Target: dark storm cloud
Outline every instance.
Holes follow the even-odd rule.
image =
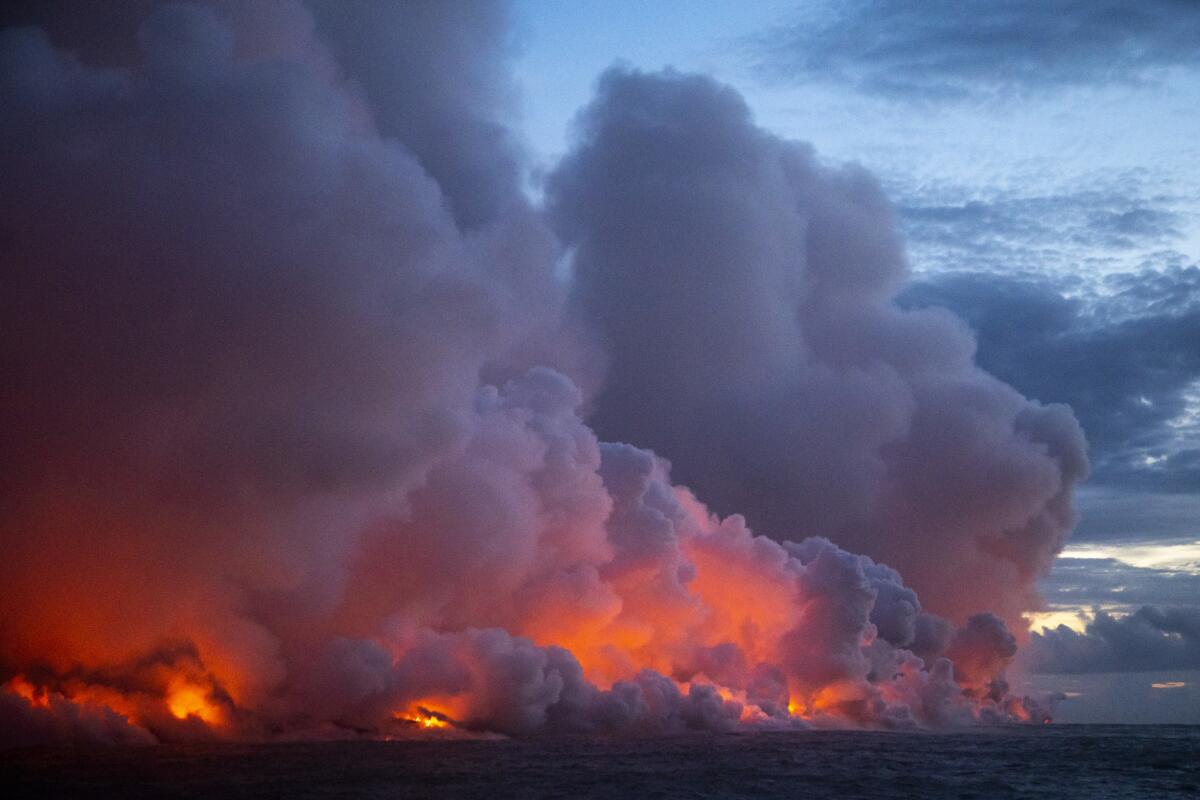
[[[1051,609],[1087,609],[1097,607],[1132,611],[1143,605],[1174,606],[1188,605],[1200,597],[1200,570],[1184,571],[1134,566],[1116,559],[1059,557],[1050,573],[1040,584],[1045,599]]]
[[[578,145],[549,181],[552,215],[565,241],[575,248],[575,302],[604,342],[611,367],[593,419],[604,437],[649,444],[672,461],[680,478],[720,511],[742,511],[755,529],[781,539],[822,534],[898,568],[935,612],[959,617],[1001,603],[1009,620],[1074,523],[1070,491],[1086,470],[1082,436],[1066,407],[1032,404],[973,365],[973,338],[958,319],[940,312],[906,312],[891,302],[908,272],[890,207],[875,179],[860,168],[825,169],[806,146],[779,140],[754,125],[740,95],[704,77],[610,71],[600,81],[598,99],[580,116]]]
[[[1143,606],[1132,614],[1117,616],[1099,611],[1082,634],[1064,626],[1031,636],[1028,656],[1033,671],[1047,673],[1073,673],[1200,669],[1200,606],[1170,607]]]
[[[980,365],[1041,401],[1067,402],[1075,411],[1088,435],[1095,472],[1093,481],[1126,488],[1189,492],[1200,486],[1200,444],[1197,440],[1196,387],[1200,370],[1200,267],[1188,266],[1109,275],[1097,287],[1071,287],[1046,278],[979,273],[946,273],[925,276],[903,294],[902,302],[909,307],[944,306],[963,316],[977,333]]]
[[[872,93],[933,101],[961,99],[980,93],[1022,93],[1056,87],[1146,81],[1175,66],[1194,67],[1200,62],[1200,6],[1189,0],[1148,0],[1134,4],[1117,0],[988,0],[916,2],[912,0],[856,0],[843,3],[825,3],[802,12],[797,20],[761,35],[754,43],[754,51],[766,75],[789,80],[817,79],[845,82]]]
[[[1079,493],[1081,519],[1072,539],[1100,542],[1107,541],[1116,542],[1133,539],[1179,543],[1200,537],[1200,493],[1162,493],[1136,489],[1125,490],[1111,486],[1087,486]]]
[[[1097,724],[1192,725],[1200,724],[1200,670],[1161,672],[1123,672],[1059,674],[1033,674],[1026,685],[1045,691],[1066,696],[1056,709],[1055,721],[1070,724]]]
[[[1126,318],[1140,316],[1161,315],[1165,316],[1189,314],[1200,304],[1200,266],[1167,265],[1165,269],[1149,270],[1133,273],[1117,273],[1106,278],[1107,288],[1111,291],[1114,314]]]

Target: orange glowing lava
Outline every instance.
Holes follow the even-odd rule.
[[[407,719],[417,723],[424,728],[444,728],[448,726],[447,722],[437,717],[431,716],[418,715]]]
[[[422,729],[443,729],[451,726],[449,717],[442,712],[430,709],[423,706],[414,706],[405,711],[394,714],[396,719],[412,723]]]
[[[219,707],[210,702],[208,693],[200,687],[185,683],[181,683],[172,688],[167,698],[167,707],[172,716],[182,720],[191,717],[195,717],[209,724],[218,724],[221,720],[221,712]]]

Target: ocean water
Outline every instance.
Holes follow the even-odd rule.
[[[842,798],[1038,798],[1042,800],[1116,798],[1200,798],[1200,726],[1086,726],[1056,725],[989,729],[952,733],[810,732],[675,736],[663,738],[428,741],[353,741],[256,745],[196,745],[72,750],[44,748],[0,752],[0,791],[4,797],[423,798],[711,798],[734,797]]]

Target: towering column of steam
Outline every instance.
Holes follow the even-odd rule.
[[[1016,644],[1003,625],[1030,602],[1030,584],[1070,526],[1070,489],[1085,468],[1079,435],[1067,411],[1033,405],[971,366],[969,336],[949,315],[900,313],[889,301],[902,272],[885,206],[868,176],[819,168],[805,151],[754,129],[736,95],[703,79],[611,73],[584,118],[579,147],[552,179],[552,230],[519,191],[518,150],[506,128],[503,9],[476,3],[302,5],[280,2],[136,5],[83,26],[93,4],[50,4],[23,11],[42,27],[5,28],[0,39],[0,255],[2,259],[0,489],[0,742],[419,733],[427,729],[620,731],[823,724],[911,725],[1024,717],[1041,712],[1007,693],[1002,674]],[[610,376],[595,405],[604,445],[586,422],[600,347]],[[893,569],[840,548],[850,542],[911,572],[935,617]],[[571,286],[555,278],[559,235],[575,252]],[[692,490],[672,484],[670,466],[644,444],[677,462]]]
[[[549,183],[554,221],[565,243],[575,248],[575,305],[599,335],[609,355],[607,379],[593,421],[602,437],[638,442],[670,457],[680,478],[723,512],[743,511],[758,530],[779,538],[819,534],[897,566],[934,610],[958,620],[990,607],[1012,622],[1036,603],[1033,587],[1073,526],[1072,489],[1087,471],[1083,435],[1068,408],[1031,402],[973,365],[974,339],[961,321],[941,310],[901,311],[892,301],[907,268],[888,204],[874,179],[859,167],[824,168],[805,145],[781,141],[755,126],[740,96],[706,77],[613,71],[600,78],[598,96],[577,121],[577,146]]]

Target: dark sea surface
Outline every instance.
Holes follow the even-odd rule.
[[[809,798],[1200,798],[1200,726],[1075,726],[975,730],[956,733],[807,732],[680,736],[663,738],[348,742],[87,749],[31,749],[0,752],[0,797],[424,798],[563,797],[654,798],[784,797]]]

